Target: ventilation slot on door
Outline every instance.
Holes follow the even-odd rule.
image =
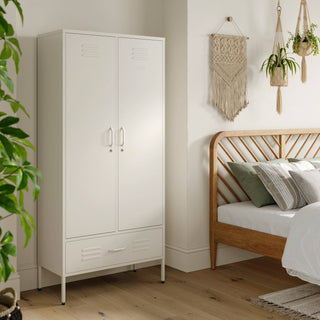
[[[102,248],[100,247],[94,247],[90,248],[83,248],[81,251],[81,260],[84,261],[92,260],[101,258],[102,256]]]
[[[148,48],[132,48],[131,53],[131,59],[136,62],[147,62],[149,58],[149,53]]]
[[[141,251],[150,249],[150,240],[148,239],[139,239],[141,240],[137,240],[133,241],[132,246],[133,251]]]
[[[99,57],[99,48],[97,44],[93,43],[84,43],[82,44],[81,45],[81,56],[83,57],[94,58]]]

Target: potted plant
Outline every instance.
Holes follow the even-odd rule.
[[[24,209],[24,194],[29,191],[30,184],[33,185],[33,196],[36,200],[40,190],[37,180],[37,176],[41,178],[41,172],[28,161],[28,149],[36,150],[28,138],[28,134],[17,127],[20,119],[16,114],[20,110],[27,116],[29,116],[25,108],[12,96],[14,89],[13,81],[9,76],[7,66],[11,58],[14,63],[16,73],[19,73],[19,63],[21,52],[18,39],[15,36],[15,32],[13,26],[6,20],[6,10],[8,5],[14,5],[18,11],[23,23],[23,14],[21,6],[18,0],[4,0],[0,5],[0,31],[1,45],[2,49],[0,55],[0,100],[2,104],[6,103],[11,107],[12,113],[0,111],[0,207],[1,209],[0,222],[14,215],[18,216],[20,220],[20,224],[24,231],[26,238],[24,246],[26,247],[35,227],[33,217]],[[14,269],[10,261],[10,257],[16,257],[16,247],[13,241],[13,236],[10,230],[3,232],[3,225],[0,224],[0,281],[7,281]],[[12,311],[7,304],[3,302],[10,312]],[[2,299],[0,293],[0,305]],[[7,289],[4,293],[11,291]],[[2,301],[8,301],[7,298]]]
[[[315,33],[315,31],[318,27],[315,23],[311,24],[309,29],[303,34],[297,33],[295,36],[293,33],[289,32],[290,37],[288,41],[286,46],[288,48],[292,47],[292,51],[300,56],[308,56],[312,54],[315,56],[319,54],[319,47],[320,39]]]
[[[263,63],[260,70],[261,72],[265,68],[266,76],[270,76],[270,85],[279,87],[288,86],[288,70],[295,74],[299,65],[295,60],[295,59],[291,57],[287,57],[286,49],[284,48],[278,47],[277,52],[270,55]]]

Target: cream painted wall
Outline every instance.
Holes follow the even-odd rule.
[[[24,128],[31,134],[32,141],[36,143],[36,107],[37,96],[36,73],[37,68],[36,45],[36,35],[62,28],[116,33],[137,34],[143,35],[163,36],[163,0],[93,0],[89,1],[69,0],[65,1],[61,0],[21,0],[25,18],[25,22],[23,28],[19,22],[16,29],[21,40],[23,54],[20,73],[18,77],[17,96],[27,108],[31,115],[31,120],[23,119]],[[21,277],[21,290],[36,288],[36,268],[37,264],[36,235],[31,239],[30,244],[26,249],[22,249],[24,238],[23,233],[19,232],[18,270]],[[36,217],[36,206],[29,197],[27,201],[27,209]],[[45,283],[57,282],[57,278],[45,273]],[[35,156],[30,159],[35,162]]]
[[[172,259],[179,255],[179,249],[185,250],[187,241],[187,156],[188,152],[187,145],[187,1],[183,0],[164,0],[164,34],[166,38],[166,228],[167,262],[170,266]]]
[[[283,94],[284,111],[280,117],[276,112],[276,88],[271,88],[264,74],[259,72],[262,61],[269,55],[272,48],[276,19],[276,1],[264,0],[188,0],[188,206],[188,251],[207,250],[209,241],[209,210],[208,155],[209,143],[212,135],[221,130],[283,128],[320,127],[320,106],[318,93],[320,86],[320,57],[311,57],[307,58],[308,68],[308,81],[305,85],[300,82],[299,75],[290,78],[289,87],[282,90]],[[225,120],[210,102],[209,74],[209,34],[215,32],[226,16],[233,16],[243,33],[249,36],[248,47],[248,96],[250,104],[233,122]],[[282,0],[283,12],[283,27],[285,31],[289,30],[294,31],[299,7],[299,0]],[[252,256],[233,250],[232,255],[225,245],[220,251],[219,259],[220,263]],[[311,18],[316,24],[320,24],[320,2],[316,0],[309,0]],[[197,267],[208,267],[208,250]],[[222,31],[226,33],[235,33],[233,26],[228,23]]]

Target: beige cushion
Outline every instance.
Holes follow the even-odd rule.
[[[302,194],[296,185],[288,171],[296,171],[311,170],[315,168],[310,162],[304,161],[299,161],[301,162],[288,164],[290,163],[271,164],[267,165],[263,164],[260,164],[254,167],[260,179],[279,207],[284,211],[301,207],[307,204]]]
[[[297,171],[289,171],[290,174],[299,190],[302,194],[307,204],[311,204],[315,202],[319,202],[320,200],[320,169],[313,169],[315,170]]]

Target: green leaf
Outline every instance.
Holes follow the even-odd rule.
[[[19,118],[10,116],[9,116],[1,120],[0,121],[0,127],[6,127],[10,126],[19,122]]]
[[[12,0],[16,7],[19,13],[22,23],[24,22],[24,18],[22,9],[20,3],[16,0]]]
[[[20,183],[18,184],[17,189],[18,191],[21,190],[25,189],[27,187],[28,183],[28,174],[26,172],[22,172],[22,177]]]
[[[32,172],[33,173],[41,179],[43,179],[42,174],[40,170],[32,166],[25,166],[25,169]]]
[[[11,232],[9,231],[7,231],[3,237],[0,242],[2,244],[11,243],[13,240],[13,236]]]
[[[37,180],[36,177],[29,172],[27,172],[28,175],[33,184],[34,187],[33,192],[33,196],[34,200],[36,200],[40,192],[40,187],[38,183],[37,184]]]
[[[20,185],[22,180],[23,172],[20,167],[16,172],[16,185],[18,186]]]
[[[13,269],[9,261],[9,259],[3,251],[0,251],[0,262],[2,274],[3,278],[5,282],[7,281]]]
[[[23,191],[19,191],[19,207],[23,209],[24,209],[24,193]]]
[[[1,185],[0,188],[0,193],[2,197],[2,194],[10,194],[14,192],[15,190],[15,186],[10,184],[3,184],[5,185]]]
[[[15,168],[19,168],[19,167],[15,161],[11,160],[5,160],[4,159],[3,164],[5,167],[9,167],[6,171],[8,172],[5,172],[10,174],[12,173],[17,169]]]
[[[16,72],[18,75],[19,71],[19,63],[20,59],[18,54],[17,51],[13,51],[13,53],[12,55],[15,65]]]
[[[13,93],[14,87],[13,81],[12,80],[7,74],[4,70],[0,69],[0,78],[4,83],[7,87],[11,93]]]
[[[0,59],[2,59],[6,60],[10,58],[12,54],[12,51],[9,44],[5,40],[3,48],[0,55]]]
[[[5,134],[22,139],[29,137],[29,135],[25,133],[25,132],[18,128],[7,127],[5,128],[0,128],[0,133],[1,131],[4,135]]]
[[[5,70],[3,71],[7,71],[6,64],[7,66],[7,61],[5,60],[0,60],[0,69]],[[4,92],[5,91],[1,90],[3,94],[2,95],[3,97]]]
[[[32,234],[32,230],[29,224],[30,219],[31,220],[33,221],[33,220],[32,216],[25,212],[20,215],[20,226],[24,228],[24,232],[26,236],[25,245],[24,243],[24,248],[27,246]],[[34,227],[34,222],[33,225]]]
[[[27,112],[26,110],[18,101],[14,100],[9,102],[14,113],[15,113],[20,109],[26,114],[29,119],[30,117],[30,116]]]
[[[27,165],[26,161],[27,159],[27,153],[26,149],[22,146],[16,143],[14,143],[15,148],[17,152],[22,160],[23,164]]]
[[[14,35],[14,30],[12,24],[8,24],[8,31],[6,32],[6,36],[10,37]]]
[[[22,53],[18,39],[14,37],[10,38],[7,40],[10,41],[18,50],[21,56],[22,54]]]
[[[11,243],[8,243],[3,246],[2,245],[2,250],[8,255],[12,255],[10,256],[16,257],[16,247],[15,245]]]
[[[1,195],[0,200],[0,207],[1,207],[7,211],[11,213],[18,214],[19,212],[19,211],[15,202],[6,195]]]
[[[6,34],[8,31],[8,24],[7,20],[2,16],[4,15],[0,16],[0,24],[1,30],[4,31],[2,32]]]
[[[0,141],[2,144],[10,160],[11,159],[13,158],[13,154],[14,150],[12,143],[3,135],[0,134]]]
[[[36,151],[36,149],[30,141],[26,139],[22,139],[14,138],[12,140],[22,144],[27,147],[30,148],[34,151]]]

